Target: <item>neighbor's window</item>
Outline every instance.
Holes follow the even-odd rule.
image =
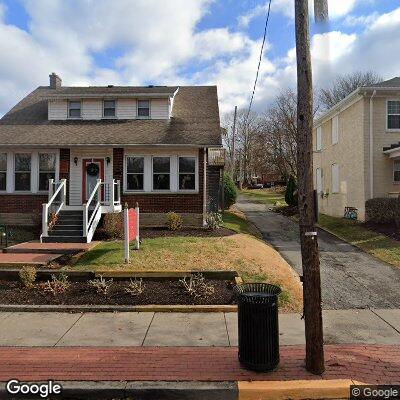
[[[153,190],[170,190],[170,157],[153,157]]]
[[[196,161],[195,157],[179,157],[179,190],[195,190],[195,169]]]
[[[400,101],[388,101],[387,106],[387,125],[388,129],[400,129]]]
[[[317,129],[316,136],[316,150],[319,151],[322,149],[322,128],[320,125]]]
[[[150,115],[150,100],[138,100],[137,110],[138,114],[138,117],[149,117]]]
[[[339,193],[339,181],[340,183],[339,174],[339,165],[337,164],[332,164],[331,170],[332,176],[332,193]]]
[[[103,105],[103,116],[106,117],[115,117],[116,115],[116,101],[114,100],[104,100]]]
[[[144,157],[130,157],[130,156],[126,158],[127,164],[127,174],[126,178],[127,188],[128,191],[138,191],[144,189]]]
[[[15,168],[14,172],[15,176],[15,191],[31,191],[31,154],[27,153],[21,153],[19,154],[15,154]]]
[[[332,118],[332,134],[331,132],[332,145],[337,144],[339,139],[339,135],[338,128],[339,123],[338,116],[336,116]]]
[[[81,116],[81,101],[70,101],[68,105],[68,116],[71,118],[80,118]]]
[[[47,191],[49,188],[49,179],[55,179],[56,155],[53,153],[39,153],[39,191]]]
[[[322,180],[323,176],[323,173],[321,168],[317,168],[316,171],[316,186],[317,194],[320,195],[323,190]]]
[[[5,153],[0,153],[0,191],[4,191],[6,190],[7,178],[7,154]]]
[[[400,161],[394,161],[394,165],[393,170],[394,168],[393,175],[394,182],[399,182],[400,184]]]

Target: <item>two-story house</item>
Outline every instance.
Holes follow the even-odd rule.
[[[332,216],[343,217],[348,207],[355,208],[355,213],[359,220],[365,220],[365,202],[370,198],[400,196],[400,77],[395,78],[369,87],[360,87],[331,109],[315,120],[313,134],[314,160],[314,183],[318,194],[319,212]]]
[[[111,85],[103,87],[64,87],[59,76],[52,72],[49,86],[40,86],[24,98],[0,120],[0,223],[29,223],[41,214],[43,229],[42,239],[46,241],[90,241],[101,215],[108,212],[119,212],[126,202],[131,208],[138,202],[141,212],[141,226],[159,226],[164,224],[166,212],[173,211],[180,213],[188,226],[201,226],[213,197],[218,199],[218,189],[221,164],[221,135],[217,91],[215,86],[170,87],[166,86],[124,87]],[[53,233],[49,228],[58,213],[65,220],[71,219],[71,226]]]

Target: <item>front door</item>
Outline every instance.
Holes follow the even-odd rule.
[[[82,159],[82,202],[85,204],[97,183],[97,179],[102,179],[104,182],[104,159],[88,158]],[[103,198],[103,192],[102,195]]]

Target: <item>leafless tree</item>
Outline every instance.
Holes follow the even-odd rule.
[[[328,86],[319,91],[318,99],[321,109],[326,110],[330,109],[359,87],[366,86],[378,83],[382,81],[382,79],[379,75],[372,71],[362,72],[361,70],[356,72],[339,76]]]

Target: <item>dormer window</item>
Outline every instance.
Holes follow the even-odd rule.
[[[142,117],[150,117],[150,100],[138,100],[137,105],[137,114],[139,118]]]
[[[68,114],[69,118],[80,118],[81,116],[81,101],[70,101],[68,104]]]
[[[103,116],[106,118],[111,118],[116,117],[116,101],[114,100],[104,100],[103,105]]]

